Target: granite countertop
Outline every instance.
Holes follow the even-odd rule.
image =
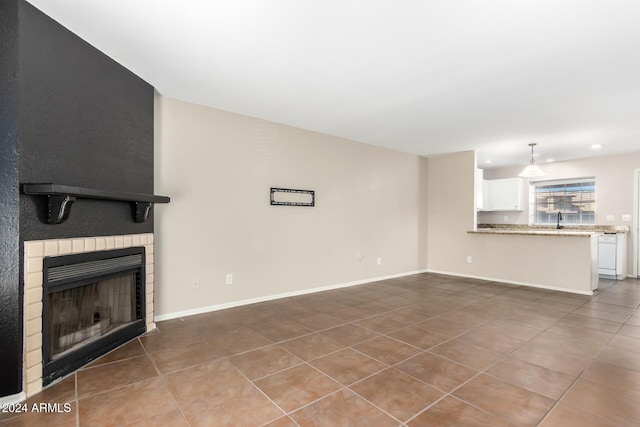
[[[583,237],[591,237],[589,236],[605,233],[628,233],[629,229],[625,226],[609,226],[605,225],[581,226],[567,226],[561,229],[557,229],[549,226],[532,226],[520,224],[479,224],[476,230],[467,231],[468,233],[485,234],[529,235],[552,236]]]

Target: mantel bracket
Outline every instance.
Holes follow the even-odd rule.
[[[148,218],[150,211],[152,207],[152,202],[135,202],[135,217],[134,219],[136,223],[146,222]]]
[[[53,195],[48,195],[48,203],[47,224],[59,224],[65,221],[69,216],[71,206],[76,199],[75,197],[67,195],[55,195],[51,194]]]

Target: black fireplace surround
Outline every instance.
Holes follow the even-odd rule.
[[[43,386],[48,384],[146,331],[145,313],[145,247],[130,248],[43,258],[43,313],[42,317],[43,345]]]

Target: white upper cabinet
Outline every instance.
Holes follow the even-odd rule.
[[[518,211],[522,210],[523,187],[523,182],[522,178],[510,178],[506,179],[483,180],[483,205],[482,210],[489,211]]]
[[[476,205],[476,210],[480,210],[484,209],[484,186],[483,173],[484,173],[483,169],[477,168],[475,174],[475,183]]]

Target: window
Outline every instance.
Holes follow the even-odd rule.
[[[539,224],[556,224],[558,211],[562,213],[563,224],[594,224],[595,220],[595,177],[557,181],[546,181],[533,183],[533,203],[534,223]]]

